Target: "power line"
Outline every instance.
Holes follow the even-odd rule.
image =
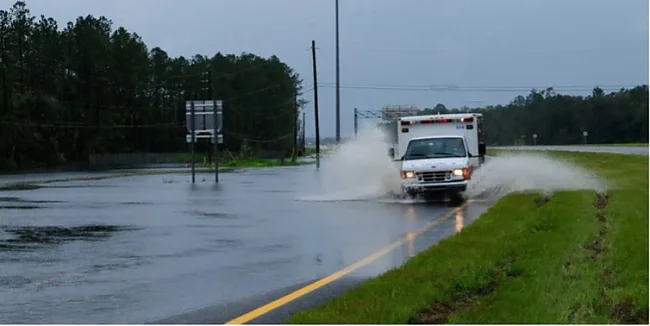
[[[604,87],[608,88],[621,87],[635,87],[639,84],[630,84],[624,85],[620,84],[612,85],[600,85],[596,84],[592,85],[539,85],[532,86],[522,85],[509,85],[511,86],[501,85],[496,86],[490,85],[468,85],[446,84],[411,85],[397,84],[341,84],[341,86],[352,87],[384,87],[407,88],[417,89],[421,88],[430,89],[486,89],[513,89],[530,88],[545,89],[550,87],[554,89],[559,88],[587,88]],[[325,82],[323,83],[319,83],[319,86],[334,86],[336,83]]]
[[[242,98],[259,93],[272,89],[279,87],[281,85],[278,83],[276,83],[253,91],[236,96],[224,99],[224,101],[231,101],[233,100]]]
[[[554,91],[591,91],[597,87],[604,90],[619,90],[623,88],[633,88],[639,85],[622,85],[584,86],[580,85],[544,86],[467,86],[449,85],[445,86],[437,85],[374,85],[352,84],[342,84],[339,88],[350,89],[385,90],[423,91],[436,91],[459,92],[520,92],[522,91],[527,92],[534,89],[543,90],[550,88]],[[318,87],[331,88],[335,88],[336,84],[326,83],[319,83]]]
[[[574,85],[576,84],[568,85],[535,85],[531,86],[527,85],[459,85],[452,83],[437,83],[439,84],[417,85],[391,84],[388,85],[384,84],[343,84],[350,86],[350,85],[379,86],[406,87],[427,87],[450,88],[496,88],[500,89],[509,88],[546,88],[550,87],[557,88],[565,88],[598,87],[623,87],[636,86],[639,84],[617,84],[601,85],[597,84],[583,85]],[[320,83],[323,84],[334,84],[332,83]]]

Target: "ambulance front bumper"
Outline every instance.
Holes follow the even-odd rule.
[[[461,192],[465,191],[467,187],[468,181],[449,181],[451,182],[428,183],[403,183],[402,186],[403,191],[410,195],[430,193],[449,192]]]

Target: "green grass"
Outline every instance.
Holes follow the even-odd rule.
[[[287,323],[354,323],[358,324],[431,323],[648,323],[648,157],[593,153],[548,152],[547,155],[563,158],[584,166],[618,185],[618,189],[607,191],[608,201],[589,191],[563,192],[554,194],[547,203],[540,204],[538,194],[511,195],[502,199],[469,227],[414,257],[405,264],[365,283],[335,299],[312,310],[297,313]]]
[[[279,159],[244,158],[226,158],[220,157],[219,167],[238,168],[264,168],[269,167],[292,166],[310,164],[312,163],[298,162],[294,162],[289,158],[283,160]],[[191,153],[178,153],[173,156],[171,160],[175,163],[188,163],[191,159]],[[195,153],[195,162],[196,166],[201,166],[212,167],[211,160],[207,159],[205,155]]]
[[[606,147],[647,147],[650,145],[647,143],[626,143],[622,144],[603,144],[585,145],[587,146]]]
[[[220,166],[232,168],[264,168],[268,167],[291,166],[304,165],[309,163],[293,162],[289,159],[283,161],[281,160],[270,160],[262,159],[250,158],[248,159],[239,159],[222,162],[219,162]]]

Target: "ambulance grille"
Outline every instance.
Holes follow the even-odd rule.
[[[434,183],[445,182],[445,176],[451,171],[438,171],[436,172],[423,172],[419,174],[422,178],[422,182]]]

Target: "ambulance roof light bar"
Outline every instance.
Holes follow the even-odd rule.
[[[455,122],[466,123],[473,122],[475,118],[471,117],[466,117],[453,119],[449,118],[438,118],[430,117],[432,118],[428,118],[419,120],[403,120],[399,123],[402,125],[424,124],[445,123],[450,123]]]

